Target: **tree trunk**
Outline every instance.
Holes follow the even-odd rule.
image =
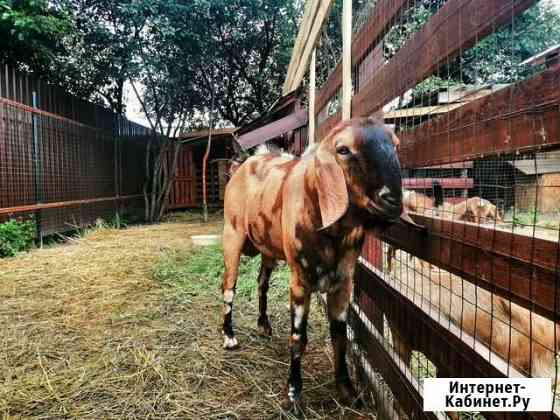
[[[143,192],[145,208],[145,215],[144,219],[147,223],[149,220],[149,210],[150,208],[148,192],[148,188],[150,181],[150,164],[151,154],[152,138],[150,138],[146,144],[145,165],[145,181],[143,187]]]
[[[174,144],[173,157],[171,164],[171,168],[169,168],[167,179],[164,183],[164,187],[158,218],[160,221],[166,211],[169,201],[169,196],[173,183],[175,179],[175,175],[177,168],[178,164],[178,160],[182,146],[180,143]]]
[[[208,217],[207,182],[207,165],[210,152],[211,148],[213,127],[214,121],[213,122],[214,102],[214,93],[212,88],[211,106],[209,120],[209,128],[208,141],[205,153],[203,160],[202,176],[203,180],[203,218],[204,222],[208,222]]]

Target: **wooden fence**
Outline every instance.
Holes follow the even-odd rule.
[[[42,81],[22,74],[7,66],[1,66],[0,71],[0,218],[30,218],[36,221],[38,237],[92,224],[98,219],[110,220],[116,215],[138,217],[143,206],[142,189],[144,178],[144,139],[149,133],[148,129],[125,119],[100,106],[84,101]]]
[[[560,252],[559,243],[560,199],[558,152],[560,145],[560,68],[557,49],[551,49],[535,68],[525,62],[515,47],[520,38],[539,28],[520,25],[520,19],[543,5],[533,0],[376,0],[361,28],[355,28],[350,49],[353,89],[350,107],[352,116],[368,116],[383,109],[394,125],[401,140],[399,154],[407,186],[426,194],[426,203],[433,203],[432,181],[443,183],[448,204],[438,210],[424,204],[411,216],[426,230],[416,230],[397,224],[386,231],[381,239],[368,236],[356,278],[350,326],[354,360],[364,379],[374,386],[381,418],[474,418],[460,414],[423,412],[423,377],[481,377],[550,376],[553,381],[553,411],[545,413],[512,413],[484,412],[475,418],[558,418],[556,359],[559,351],[560,279]],[[313,96],[318,139],[322,138],[342,118],[343,59]],[[314,47],[319,38],[322,46],[333,41],[317,35],[327,20],[309,1],[283,93],[299,86],[296,67],[308,65],[311,50],[304,39]],[[514,75],[504,82],[490,80],[484,87],[476,84],[488,56],[478,47],[491,37],[497,40],[509,37],[510,47],[499,70]],[[458,206],[469,198],[496,212],[479,219]],[[536,205],[543,195],[553,201],[556,211],[545,213]],[[410,23],[420,7],[426,9],[422,22],[410,31]],[[524,197],[530,191],[534,207],[528,212]],[[388,247],[397,248],[396,261],[389,261]],[[426,88],[428,81],[440,81],[437,89]],[[472,77],[462,73],[468,68],[478,69]],[[394,48],[395,33],[402,43]]]

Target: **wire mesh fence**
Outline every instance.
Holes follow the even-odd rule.
[[[354,3],[352,54],[353,76],[352,116],[367,116],[382,111],[387,124],[392,125],[401,141],[399,151],[402,168],[405,208],[425,230],[414,230],[397,224],[383,233],[381,240],[368,236],[356,278],[353,308],[349,329],[353,344],[352,356],[363,378],[374,386],[379,412],[390,418],[511,418],[508,413],[425,413],[422,409],[423,377],[551,377],[554,407],[551,413],[524,413],[524,418],[557,418],[560,411],[557,387],[559,342],[560,218],[560,9],[551,1],[377,0]],[[319,89],[316,101],[318,138],[322,138],[340,119],[341,63],[340,25],[340,8],[333,7],[317,51]]]
[[[11,218],[32,218],[36,223],[38,237],[81,227],[94,223],[98,219],[110,220],[118,214],[140,217],[143,205],[142,190],[144,179],[144,140],[151,133],[148,129],[125,119],[100,106],[81,100],[38,80],[19,73],[7,66],[2,66],[0,73],[0,220]]]

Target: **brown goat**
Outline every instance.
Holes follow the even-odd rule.
[[[226,188],[224,211],[225,220],[223,237],[225,270],[223,285],[224,304],[223,311],[224,348],[229,349],[238,347],[232,326],[232,311],[240,254],[253,255],[261,254],[262,263],[258,280],[259,308],[258,326],[262,334],[271,335],[271,327],[267,313],[267,294],[269,278],[277,260],[286,260],[291,269],[290,292],[291,336],[289,341],[291,358],[287,391],[287,406],[299,412],[302,391],[301,362],[307,343],[307,322],[311,292],[323,292],[327,294],[327,309],[334,352],[336,384],[343,401],[352,402],[356,395],[349,376],[346,360],[346,318],[351,295],[355,266],[362,247],[365,229],[383,229],[402,217],[402,191],[400,166],[396,153],[397,137],[380,122],[369,119],[354,119],[339,124],[319,143],[311,148],[300,158],[278,153],[269,153],[251,157],[238,168]]]
[[[477,196],[476,197],[472,197],[457,204],[444,203],[440,211],[443,218],[465,221],[477,223],[477,224],[495,221],[499,222],[503,220],[503,216],[496,206],[489,201]]]
[[[441,206],[436,206],[434,199],[420,193],[405,190],[403,193],[403,208],[405,212],[412,212],[422,214],[439,216],[445,219],[451,219],[459,221],[465,221],[477,223],[489,223],[492,221],[503,222],[503,216],[496,206],[489,201],[480,197],[472,197],[456,204],[445,202]],[[389,245],[387,252],[387,268],[390,273],[393,271],[393,260],[395,259],[397,249],[393,246]],[[420,260],[421,269],[424,270],[425,262]]]
[[[419,300],[420,296],[442,315],[471,336],[484,344],[519,371],[537,377],[545,377],[556,378],[555,365],[555,352],[560,349],[560,327],[549,320],[505,299],[491,293],[444,270],[430,271],[430,278],[417,279],[413,272],[405,273],[400,281],[408,286],[400,288],[412,299]],[[411,349],[406,339],[393,330],[391,320],[387,320],[392,331],[394,348],[406,363],[410,363]]]

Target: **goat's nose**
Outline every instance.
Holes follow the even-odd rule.
[[[399,207],[401,203],[401,201],[397,194],[393,192],[388,188],[385,186],[380,190],[379,194],[379,197],[382,201],[390,206],[395,207]]]

